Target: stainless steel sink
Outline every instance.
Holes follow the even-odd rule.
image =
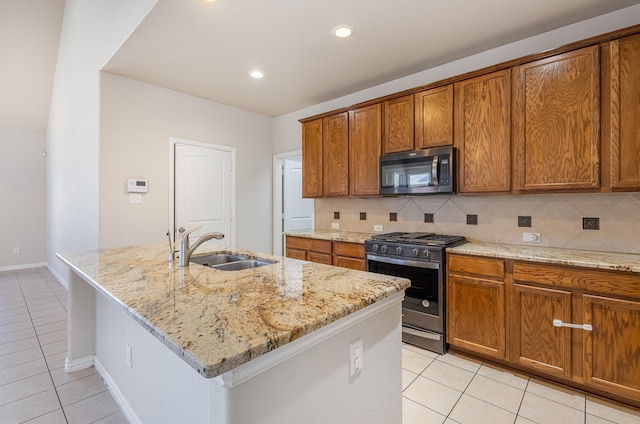
[[[250,259],[243,256],[224,254],[213,254],[204,256],[194,257],[191,258],[190,262],[210,267],[218,270],[229,271],[243,270],[277,263],[277,261],[273,261],[258,259]]]
[[[262,260],[245,260],[229,263],[223,264],[212,267],[219,270],[228,271],[242,270],[247,269],[269,265],[276,262],[270,262]]]
[[[195,257],[191,257],[190,262],[196,263],[207,266],[212,266],[246,260],[247,258],[241,256],[225,254],[214,254],[210,255]]]

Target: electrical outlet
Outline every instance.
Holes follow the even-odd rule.
[[[381,225],[374,225],[373,227],[373,231],[376,232],[382,232],[383,230],[383,226]]]
[[[126,363],[128,368],[131,369],[132,369],[132,348],[128,343],[126,346]]]
[[[20,248],[18,247],[14,247],[12,251],[13,254],[16,255],[20,254]]]
[[[350,367],[350,376],[354,376],[356,373],[360,372],[363,368],[363,347],[362,340],[361,338],[350,344],[350,357],[349,361]]]
[[[138,193],[130,193],[129,196],[129,202],[132,204],[141,204],[142,202],[142,194]]]
[[[541,240],[540,233],[523,232],[522,239],[523,241],[527,242],[540,243]]]
[[[339,223],[335,222],[331,224],[331,228],[333,229],[337,229],[335,230],[339,229]]]

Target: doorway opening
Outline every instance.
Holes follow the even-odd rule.
[[[314,200],[302,198],[302,151],[295,151],[275,155],[273,160],[274,190],[274,211],[273,250],[275,255],[284,256],[284,232],[312,230],[314,225]]]

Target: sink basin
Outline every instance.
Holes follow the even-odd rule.
[[[190,258],[190,262],[197,263],[206,266],[214,266],[222,264],[232,263],[246,260],[247,258],[241,256],[225,254],[214,254],[203,256]]]
[[[227,271],[232,271],[248,269],[272,264],[278,261],[261,260],[249,259],[243,256],[224,254],[212,254],[210,255],[190,258],[190,262],[220,270]]]
[[[219,265],[212,267],[219,270],[228,271],[242,270],[269,265],[276,262],[270,262],[262,260],[243,260],[241,261],[233,262]]]

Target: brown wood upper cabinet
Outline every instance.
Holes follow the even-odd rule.
[[[451,145],[454,143],[453,136],[453,84],[449,84],[444,86],[419,92],[414,95],[415,101],[415,149],[419,149]]]
[[[347,112],[338,113],[338,114],[323,118],[323,156],[322,160],[323,176],[323,196],[347,196],[349,193],[349,121]]]
[[[379,157],[381,153],[381,103],[349,111],[349,176],[348,180],[349,186],[349,194],[353,196],[367,196],[379,194]]]
[[[600,184],[600,136],[600,83],[599,46],[595,45],[524,64],[514,68],[513,83],[514,118],[515,180],[519,192],[533,191],[597,189]]]
[[[382,151],[384,154],[414,150],[414,98],[412,94],[405,96],[389,100],[384,102],[384,135],[382,143]]]
[[[509,192],[511,188],[511,88],[510,70],[506,69],[463,81],[455,84],[455,144],[458,150],[458,191],[462,193]]]
[[[614,190],[640,190],[640,118],[639,114],[640,102],[640,35],[635,35],[612,41],[603,47],[603,96],[602,101],[603,145],[603,185]]]
[[[321,119],[316,119],[302,124],[302,196],[306,198],[313,197],[321,197],[323,194],[323,172],[322,161],[323,155],[322,132],[323,124]]]

